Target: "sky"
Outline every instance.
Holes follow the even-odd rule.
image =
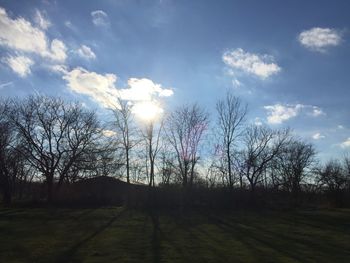
[[[6,1],[0,0],[0,97],[22,97],[32,94],[48,94],[82,102],[87,107],[96,109],[101,115],[106,114],[108,108],[114,107],[118,98],[129,100],[139,113],[155,112],[163,113],[179,105],[197,102],[215,117],[215,103],[229,90],[249,104],[248,122],[254,125],[267,125],[273,128],[289,127],[301,138],[314,143],[321,159],[341,156],[350,151],[350,0],[330,1],[317,0],[313,1],[238,1],[134,0],[74,1],[30,1],[26,0]]]

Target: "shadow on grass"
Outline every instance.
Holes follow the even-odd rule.
[[[332,230],[333,222],[319,217],[314,217],[308,218],[306,215],[301,222],[299,215],[294,220],[292,227],[290,221],[284,223],[283,228],[275,228],[280,223],[280,219],[269,218],[272,222],[273,226],[269,223],[265,226],[260,222],[251,221],[243,222],[234,218],[227,219],[223,219],[214,215],[209,217],[210,222],[220,228],[224,231],[232,233],[233,236],[262,258],[268,260],[266,253],[260,253],[267,248],[282,257],[298,261],[304,261],[311,258],[314,260],[324,260],[327,255],[333,255],[334,261],[337,257],[340,260],[350,257],[346,244],[333,244],[331,237],[324,236],[320,236],[317,229],[320,223],[323,225],[323,231]],[[314,229],[304,229],[307,220],[313,222],[307,225]],[[332,237],[338,234],[346,234],[343,232],[331,232]]]
[[[160,232],[161,232],[160,228],[159,219],[159,215],[157,211],[153,210],[149,212],[151,218],[153,227],[152,238],[151,242],[152,246],[153,262],[157,263],[160,262],[161,262],[160,253]]]
[[[248,222],[243,222],[239,221],[232,223],[215,216],[210,216],[209,218],[210,222],[219,228],[224,232],[231,233],[233,238],[234,238],[246,246],[253,254],[258,256],[262,260],[268,260],[269,256],[271,260],[271,255],[267,256],[266,249],[273,251],[281,256],[297,261],[301,261],[303,259],[290,251],[290,247],[286,244],[290,242],[284,235],[283,240],[278,233],[270,232],[263,229],[259,229],[254,226]]]
[[[60,262],[70,262],[70,261],[78,250],[85,244],[89,241],[96,237],[96,236],[104,231],[109,227],[127,211],[124,209],[121,211],[116,215],[111,218],[108,222],[97,229],[97,230],[78,242],[62,254],[63,255],[58,256],[57,260],[55,262],[59,263]]]

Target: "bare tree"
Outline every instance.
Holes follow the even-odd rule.
[[[85,152],[93,152],[101,132],[95,113],[84,110],[79,104],[73,103],[67,104],[61,99],[39,96],[32,96],[25,100],[15,103],[15,111],[12,112],[11,117],[22,139],[25,143],[22,152],[27,158],[31,165],[41,172],[45,179],[47,186],[47,195],[49,202],[53,201],[54,186],[56,183],[56,191],[58,191],[64,180],[68,176],[71,169],[76,162],[80,161]]]
[[[147,124],[146,126],[146,130],[143,136],[144,137],[147,153],[147,159],[149,163],[149,186],[154,188],[155,184],[155,160],[161,148],[161,134],[163,130],[163,121],[162,121],[157,125],[154,120],[150,120]]]
[[[175,152],[178,165],[182,179],[182,183],[184,187],[192,187],[195,171],[195,166],[197,163],[199,158],[198,154],[200,143],[203,137],[203,135],[208,125],[208,114],[196,104],[189,106],[183,106],[178,108],[170,114],[167,120],[167,138]]]
[[[345,191],[349,184],[349,179],[347,175],[346,166],[346,162],[342,163],[336,160],[330,160],[323,166],[317,170],[316,170],[318,182],[320,187],[327,193],[328,198],[337,206],[342,206],[345,200],[344,195]]]
[[[344,175],[346,179],[346,185],[348,190],[350,190],[350,158],[347,154],[343,159],[343,163]]]
[[[321,187],[327,187],[328,190],[332,192],[336,192],[342,189],[346,186],[346,174],[341,163],[339,161],[333,160],[329,160],[324,166],[320,168],[316,171],[318,176],[318,181]]]
[[[13,104],[9,99],[4,101],[0,101],[0,190],[3,195],[3,200],[5,204],[10,204],[13,196],[18,189],[19,191],[19,197],[22,198],[23,189],[24,185],[28,180],[31,181],[33,176],[30,172],[30,167],[26,161],[24,155],[20,153],[24,145],[22,139],[18,136],[14,125],[10,118],[10,114],[13,109]]]
[[[11,106],[9,101],[0,101],[0,189],[3,195],[3,200],[6,205],[10,204],[11,202],[14,185],[16,181],[16,177],[20,162],[20,157],[16,151],[17,143],[15,139],[15,132],[11,123],[8,117],[10,112]]]
[[[281,151],[276,157],[273,163],[274,172],[278,173],[280,182],[284,188],[293,193],[296,198],[300,190],[300,184],[310,170],[315,161],[316,152],[312,144],[308,143],[295,139],[290,141],[283,147]]]
[[[160,172],[161,181],[160,181],[162,185],[169,185],[175,178],[172,177],[175,175],[175,159],[174,155],[170,152],[167,146],[168,145],[163,145],[163,147],[161,147],[160,154],[160,164],[158,168]]]
[[[221,144],[223,148],[223,155],[225,156],[224,160],[228,176],[229,185],[230,189],[233,189],[234,181],[232,168],[233,148],[237,139],[241,134],[242,131],[241,128],[244,122],[247,111],[247,105],[243,105],[241,101],[238,97],[233,96],[232,92],[227,92],[226,97],[218,101],[216,105],[216,108],[218,116],[218,133]],[[242,178],[240,178],[240,185],[242,188]]]
[[[249,182],[251,191],[254,192],[257,184],[262,183],[264,178],[263,179],[263,175],[268,167],[271,163],[274,158],[280,153],[284,146],[288,142],[289,134],[289,130],[273,130],[269,128],[262,126],[258,126],[254,125],[247,128],[247,130],[243,141],[244,145],[244,149],[240,154],[239,163],[238,167],[241,174],[247,178],[248,182]]]
[[[130,152],[135,145],[137,144],[137,140],[135,138],[136,129],[134,125],[132,111],[132,106],[126,101],[119,98],[118,101],[118,107],[113,111],[115,119],[114,123],[118,133],[121,137],[120,143],[125,154],[126,177],[127,183],[130,183]]]
[[[121,159],[122,160],[121,156],[115,154],[115,147],[113,147],[113,143],[110,139],[106,140],[102,137],[101,139],[97,141],[95,146],[90,148],[90,150],[83,153],[78,157],[72,166],[71,166],[65,179],[65,181],[70,183],[75,182],[82,179],[99,176],[108,176],[115,175],[116,171],[118,171],[122,165]]]

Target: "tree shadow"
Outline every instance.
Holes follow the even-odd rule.
[[[59,256],[55,262],[59,263],[60,262],[69,262],[80,248],[89,241],[96,237],[99,234],[105,230],[109,227],[127,211],[124,209],[114,216],[105,224],[100,227],[95,231],[86,237],[81,240],[66,251],[61,255]]]
[[[161,262],[160,257],[160,233],[161,232],[160,227],[159,220],[159,216],[158,212],[152,209],[149,213],[150,215],[153,227],[152,238],[151,242],[152,246],[152,248],[153,262],[157,263]]]
[[[220,217],[214,216],[210,216],[209,219],[218,227],[224,231],[232,233],[232,235],[246,245],[251,250],[262,258],[268,259],[265,251],[261,251],[261,248],[268,248],[280,255],[296,261],[315,260],[321,260],[329,254],[335,255],[334,259],[338,257],[339,259],[350,256],[345,247],[334,244],[328,240],[320,240],[315,236],[308,234],[304,235],[298,220],[291,227],[289,233],[288,228],[278,229],[280,228],[272,229],[259,222],[249,221],[245,222],[231,217],[228,219],[224,220]],[[288,226],[288,222],[284,222],[285,226]],[[277,220],[276,224],[280,222]]]

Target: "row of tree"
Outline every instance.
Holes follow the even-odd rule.
[[[293,136],[289,129],[274,129],[261,125],[251,125],[246,123],[247,105],[228,91],[225,97],[216,103],[216,123],[211,125],[208,112],[197,104],[180,106],[168,114],[140,123],[133,114],[133,105],[126,101],[118,100],[118,107],[113,110],[113,121],[108,123],[98,120],[96,112],[89,110],[78,103],[66,102],[59,98],[40,96],[33,96],[23,99],[1,100],[0,105],[0,189],[3,195],[4,202],[9,203],[14,193],[21,197],[23,186],[30,182],[43,182],[46,186],[46,199],[51,202],[64,184],[70,184],[82,179],[95,176],[108,175],[123,178],[128,183],[147,183],[149,187],[175,185],[189,191],[195,186],[228,188],[231,192],[236,188],[247,189],[254,193],[257,188],[266,188],[289,192],[297,197],[302,190],[339,191],[350,188],[350,159],[346,157],[341,161],[330,161],[322,166],[317,160],[314,145]]]

